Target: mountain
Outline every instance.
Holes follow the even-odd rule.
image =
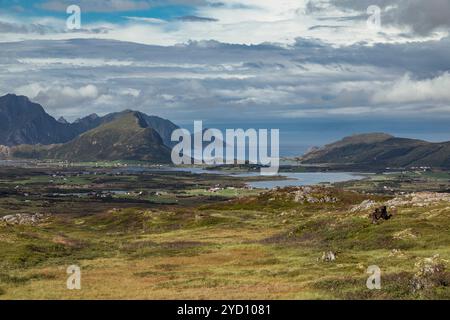
[[[178,142],[172,142],[171,139],[172,133],[176,130],[181,128],[170,121],[156,116],[150,116],[145,114],[141,114],[147,123],[149,127],[150,127],[157,131],[158,133],[161,137],[165,145],[171,147],[175,146]]]
[[[92,129],[97,127],[102,124],[101,117],[94,113],[85,117],[77,119],[73,124],[74,125],[79,127],[82,132],[85,132]]]
[[[142,114],[138,112],[129,111],[124,113],[115,119],[85,133],[81,135],[77,138],[65,144],[51,148],[47,153],[47,157],[54,159],[86,161],[111,160],[137,160],[157,162],[161,163],[170,161],[171,150],[166,146],[157,131],[149,126]]]
[[[382,133],[372,133],[370,134],[356,135],[345,138],[339,141],[311,151],[298,159],[305,164],[326,164],[349,165],[364,166],[378,168],[383,168],[390,167],[401,168],[427,166],[431,167],[450,168],[450,142],[436,143],[432,143],[420,140],[401,138]]]
[[[68,124],[69,123],[65,118],[61,116],[57,121],[60,123],[64,124]]]
[[[0,145],[11,146],[23,144],[49,144],[66,142],[74,138],[81,133],[80,128],[75,125],[66,124],[59,122],[45,112],[41,105],[31,102],[27,97],[8,94],[0,98]]]
[[[161,137],[165,145],[171,147],[176,144],[176,142],[172,142],[171,139],[172,132],[177,129],[179,129],[179,127],[170,121],[156,116],[150,116],[144,113],[136,111],[128,110],[123,111],[115,113],[111,113],[103,117],[100,117],[94,120],[92,114],[90,119],[85,118],[85,119],[80,120],[81,123],[85,123],[89,125],[97,124],[98,125],[110,122],[121,117],[129,112],[133,112],[137,115],[150,127],[157,131]]]
[[[15,158],[53,159],[73,161],[130,160],[136,160],[162,163],[166,163],[170,162],[170,158],[171,150],[165,145],[160,136],[154,129],[149,127],[143,116],[138,112],[129,111],[121,114],[120,116],[113,120],[82,134],[73,140],[64,144],[48,146],[37,146],[23,145],[9,148],[9,156]]]
[[[73,123],[69,123],[62,117],[57,120],[47,114],[41,105],[32,102],[26,97],[9,94],[0,98],[0,145],[8,146],[27,145],[35,145],[40,144],[45,145],[65,143],[74,139],[83,133],[115,120],[130,112],[130,110],[116,113],[112,113],[101,117],[96,114],[92,114],[86,117],[77,120]],[[150,116],[136,111],[148,126],[157,131],[167,146],[172,146],[175,144],[171,142],[171,135],[174,130],[180,128],[170,121],[154,116]]]

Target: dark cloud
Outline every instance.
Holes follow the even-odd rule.
[[[410,25],[417,34],[425,35],[439,28],[450,29],[450,0],[429,0],[425,1],[421,0],[403,0],[396,11],[397,11],[398,23],[401,24]]]
[[[1,44],[0,63],[0,93],[13,92],[30,95],[33,99],[44,104],[56,116],[63,115],[70,120],[95,111],[99,114],[131,108],[177,120],[214,119],[265,119],[307,117],[327,117],[363,115],[372,115],[420,117],[426,114],[439,118],[446,116],[450,97],[443,88],[450,79],[450,39],[435,41],[398,44],[356,45],[336,47],[316,40],[298,39],[294,46],[283,47],[272,44],[250,45],[225,44],[215,41],[203,41],[173,46],[153,46],[108,40],[29,41]],[[404,94],[409,85],[415,90],[415,95]],[[429,100],[435,89],[438,99]],[[424,97],[430,108],[423,110]]]
[[[378,6],[383,9],[382,18],[382,22],[385,24],[410,27],[414,33],[423,36],[442,28],[447,30],[450,29],[450,0],[353,0],[331,0],[327,1],[319,0],[310,0],[306,7],[308,13],[316,13],[324,10],[328,10],[327,4],[345,10],[353,10],[358,11],[362,14],[356,15],[349,12],[348,19],[367,19],[366,11],[369,6],[374,5]]]
[[[216,22],[220,20],[212,18],[195,16],[189,15],[191,16],[184,16],[177,18],[177,20],[185,22]]]
[[[26,25],[1,21],[0,22],[0,33],[8,33],[27,34],[31,33],[40,34],[45,34],[52,33],[57,31],[56,29],[46,25],[34,24],[26,24]]]

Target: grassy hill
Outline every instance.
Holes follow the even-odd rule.
[[[69,142],[83,133],[98,127],[102,125],[116,120],[133,111],[128,110],[120,112],[111,113],[101,117],[96,114],[92,114],[77,120],[72,123],[67,122],[62,116],[59,121],[48,114],[41,105],[34,103],[24,96],[18,96],[13,94],[9,94],[4,96],[0,96],[0,146],[6,146],[10,147],[22,145],[47,145],[65,143]],[[136,111],[135,114],[145,121],[146,125],[154,129],[161,137],[164,143],[168,146],[173,146],[171,139],[171,135],[174,130],[178,129],[178,126],[168,120],[156,116],[152,116]],[[21,149],[29,149],[28,147],[22,148]]]
[[[52,148],[48,153],[49,158],[68,160],[86,161],[105,160],[136,160],[166,162],[170,161],[170,151],[164,144],[161,138],[155,130],[149,127],[143,118],[137,112],[128,112],[119,118],[111,122],[89,131],[72,141],[66,144]]]
[[[325,147],[311,151],[299,159],[304,163],[309,164],[313,163],[320,164],[341,164],[377,167],[402,167],[425,166],[448,168],[450,167],[450,142],[440,143],[432,143],[420,140],[400,138],[381,133],[358,135],[345,138],[340,141],[327,145]]]
[[[138,160],[165,163],[170,161],[170,149],[164,145],[161,137],[154,129],[149,127],[146,121],[142,117],[140,113],[130,111],[124,113],[119,117],[112,121],[104,124],[83,134],[71,141],[65,144],[49,146],[19,146],[11,149],[10,154],[16,158],[45,159],[53,159],[73,161],[125,160]]]
[[[72,198],[70,204],[58,201],[52,209],[72,207],[85,208],[77,213],[54,215],[36,225],[9,225],[0,223],[0,249],[3,254],[0,264],[0,299],[283,299],[450,299],[449,245],[450,211],[448,196],[440,194],[408,195],[398,199],[350,192],[333,188],[307,187],[275,190],[259,194],[205,205],[203,197],[196,200],[197,205],[150,206],[142,207],[129,204],[119,209],[117,202],[96,202],[94,213],[90,202]],[[388,210],[395,214],[391,220],[373,224],[368,216],[371,210],[360,206],[363,201],[396,206]],[[82,290],[67,290],[65,286],[67,276],[65,268],[74,263],[82,268]],[[366,286],[368,266],[377,265],[382,271],[382,290],[369,290]],[[323,261],[324,252],[335,252],[336,261]],[[48,212],[48,208],[38,206],[33,212]],[[181,193],[169,195],[182,202]],[[182,186],[180,178],[170,176]]]

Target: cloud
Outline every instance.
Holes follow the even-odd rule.
[[[57,30],[49,26],[37,24],[24,24],[12,23],[1,21],[0,22],[0,33],[4,33],[27,34],[31,33],[40,34],[44,34],[53,33],[57,31]]]
[[[168,20],[159,19],[155,18],[147,17],[142,17],[126,16],[125,18],[132,21],[148,23],[157,24],[166,24],[172,21],[187,22],[215,22],[220,21],[217,19],[191,15],[187,16],[183,16]]]
[[[450,75],[447,71],[446,73],[431,79],[416,80],[412,79],[410,75],[406,75],[400,79],[383,87],[383,89],[376,93],[373,97],[373,101],[376,103],[393,103],[398,104],[420,102],[424,103],[441,102],[446,102],[450,104]]]
[[[82,14],[95,12],[99,20],[93,23],[91,18],[82,20],[83,31],[65,32],[65,19],[60,19],[56,29],[52,32],[30,34],[24,29],[23,33],[0,35],[0,42],[28,40],[57,40],[79,38],[102,38],[146,44],[173,45],[190,41],[215,40],[220,42],[240,44],[258,44],[266,42],[289,44],[293,44],[298,37],[317,39],[340,46],[364,42],[368,44],[385,43],[404,43],[410,41],[425,41],[443,38],[445,34],[446,18],[442,16],[442,11],[423,10],[424,17],[410,17],[403,12],[422,12],[418,10],[409,9],[405,0],[369,1],[383,4],[383,27],[381,31],[368,30],[366,22],[368,16],[366,12],[368,0],[356,1],[345,0],[341,2],[333,0],[271,0],[260,1],[254,0],[230,0],[225,2],[206,0],[78,0],[77,4],[81,6]],[[42,13],[46,11],[51,15],[64,14],[68,5],[74,2],[70,0],[49,0],[41,3],[40,8],[46,10],[35,17],[39,20],[38,24],[46,26]],[[163,14],[157,15],[160,10],[148,11],[155,8],[169,6],[174,10],[187,11],[186,15],[177,17],[172,15],[168,17]],[[34,22],[21,22],[27,15],[21,14],[14,22],[18,24],[30,24]],[[424,20],[416,26],[416,32],[410,33],[411,23]],[[142,11],[139,15],[126,15],[121,13]],[[394,3],[403,6],[404,11],[400,11]],[[206,29],[202,22],[211,22]],[[425,14],[428,12],[435,12],[435,16]],[[5,17],[0,17],[0,21],[6,22]],[[421,25],[426,31],[418,30]],[[441,27],[434,29],[436,23]],[[436,32],[426,32],[432,29]]]
[[[410,28],[413,33],[421,36],[425,36],[440,29],[444,29],[447,33],[450,28],[450,0],[429,0],[425,1],[421,0],[310,0],[307,5],[309,12],[312,13],[322,12],[326,10],[332,10],[332,8],[346,10],[347,12],[347,18],[367,19],[366,11],[369,6],[376,5],[382,8],[382,20],[383,24]]]
[[[147,10],[156,7],[172,5],[198,6],[201,5],[210,5],[209,0],[79,0],[74,2],[73,0],[48,0],[39,5],[39,8],[52,11],[64,12],[69,5],[75,4],[80,6],[83,12],[123,12],[132,11]]]
[[[126,16],[125,18],[132,21],[142,22],[149,23],[159,24],[166,23],[167,21],[160,19],[155,18],[141,17]]]
[[[450,28],[450,0],[429,0],[425,1],[417,0],[403,0],[398,6],[396,10],[399,24],[403,24],[411,26],[414,31],[415,32],[421,35],[425,35],[436,30],[436,29],[443,28],[447,30]]]
[[[424,117],[444,118],[450,115],[447,111],[449,102],[445,88],[450,84],[447,72],[450,62],[450,39],[435,41],[388,44],[335,46],[318,40],[299,38],[291,45],[279,45],[268,43],[256,45],[243,45],[209,41],[197,41],[169,46],[148,45],[110,40],[84,39],[56,41],[31,41],[3,43],[0,55],[0,94],[12,92],[28,95],[48,109],[54,115],[74,119],[93,112],[102,114],[132,108],[178,121],[209,119],[236,121],[240,119],[293,119],[299,117],[321,117],[325,118],[344,117]]]
[[[367,0],[233,0],[223,1],[155,0],[119,1],[81,0],[83,12],[98,12],[83,20],[83,29],[71,32],[65,30],[65,5],[76,1],[54,1],[53,11],[40,10],[37,16],[27,6],[24,13],[8,9],[0,17],[0,95],[11,93],[23,94],[40,103],[55,117],[63,116],[71,121],[91,113],[105,114],[126,109],[134,109],[170,119],[181,124],[198,120],[231,124],[246,122],[273,123],[291,121],[296,128],[309,126],[310,130],[317,132],[315,119],[322,122],[322,128],[335,128],[357,118],[359,131],[376,130],[388,120],[410,128],[406,123],[410,120],[417,124],[413,127],[426,131],[430,128],[422,126],[424,119],[430,119],[429,123],[444,123],[450,119],[449,75],[450,57],[450,38],[446,35],[448,26],[445,3],[437,10],[439,1]],[[189,10],[168,16],[132,11],[139,6],[153,8],[170,4],[190,6]],[[382,30],[367,30],[367,6],[377,4],[382,8]],[[100,18],[92,23],[92,16]]]
[[[55,83],[50,85],[39,83],[32,83],[27,85],[20,87],[15,90],[16,94],[24,95],[41,103],[51,109],[60,109],[69,108],[83,103],[87,101],[91,101],[99,98],[100,94],[99,89],[94,85],[89,84],[84,86],[78,87],[62,86]]]
[[[185,16],[177,18],[177,20],[185,22],[215,22],[220,21],[217,19],[204,17],[194,16]]]
[[[123,12],[130,11],[145,10],[153,7],[149,1],[118,0],[80,0],[75,4],[79,5],[84,12]],[[38,6],[41,8],[47,10],[54,11],[65,12],[68,6],[69,6],[75,3],[71,0],[65,1],[57,0],[50,0],[43,3]]]

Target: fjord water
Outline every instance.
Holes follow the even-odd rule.
[[[280,172],[279,176],[285,177],[285,179],[280,179],[277,177],[273,180],[253,182],[246,183],[251,187],[255,188],[268,189],[279,187],[290,187],[312,185],[316,185],[324,183],[333,183],[364,179],[366,175],[356,173],[338,172],[312,172],[304,173]],[[124,170],[129,171],[176,171],[189,172],[195,174],[214,174],[238,177],[255,177],[260,176],[260,172],[245,172],[247,173],[213,170],[208,170],[198,167],[166,167],[156,168],[134,167],[120,168],[120,172]]]
[[[323,183],[332,183],[343,182],[353,180],[360,180],[366,177],[360,174],[340,172],[313,172],[309,173],[281,173],[282,176],[286,176],[288,178],[285,180],[280,180],[266,181],[254,182],[247,184],[254,188],[269,189],[280,187],[302,186],[311,185],[315,185]]]
[[[361,174],[342,172],[312,172],[304,173],[280,172],[279,175],[287,179],[277,179],[264,181],[252,182],[246,183],[253,188],[270,189],[280,187],[290,187],[311,185],[315,185],[325,183],[332,183],[343,182],[353,180],[360,180],[365,178],[365,176]],[[219,174],[240,177],[253,177],[260,176],[260,172],[237,173],[222,171],[205,170],[201,168],[177,168],[174,170],[180,170],[198,174]]]

